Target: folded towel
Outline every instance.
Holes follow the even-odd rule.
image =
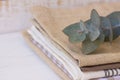
[[[120,68],[120,63],[110,63],[112,64],[107,64],[99,65],[91,66],[81,67],[81,70],[84,71],[97,71],[101,70],[110,69]]]
[[[119,63],[114,63],[108,64],[98,65],[90,66],[80,67],[83,72],[90,71],[98,71],[102,70],[111,69],[120,68],[120,63],[118,62]],[[39,22],[38,24],[36,20],[36,23],[34,19],[33,23],[34,25],[35,26],[30,29],[35,33],[35,36],[40,36],[41,32],[42,33],[44,37],[48,37],[50,39],[48,35],[47,35],[39,24]],[[54,44],[55,47],[59,47],[58,46]],[[63,52],[65,51],[60,50]],[[31,35],[32,35],[32,34],[31,33]],[[51,40],[52,40],[52,39],[51,38]],[[45,40],[45,42],[46,42],[46,41]],[[36,44],[35,43],[35,45],[36,45]],[[52,47],[52,46],[51,45],[51,47]],[[53,47],[53,49],[54,49],[54,48]]]
[[[56,70],[54,71],[59,74],[63,79],[68,80],[69,80],[68,78],[75,80],[77,79],[73,78],[73,75],[76,75],[82,76],[82,74],[81,74],[79,69],[77,67],[73,66],[75,68],[73,71],[73,68],[71,66],[70,67],[66,61],[68,60],[64,60],[64,62],[61,61],[63,60],[61,57],[61,60],[59,55],[59,59],[56,55],[56,58],[51,44],[51,48],[46,48],[50,46],[48,45],[53,42],[48,42],[46,41],[50,41],[45,38],[41,36],[45,36],[40,34],[43,34],[36,30],[34,26],[33,28],[29,29],[27,33],[23,34],[25,35],[25,37],[31,46],[39,55],[40,57],[41,55],[44,60],[44,57],[46,62],[47,59],[47,62],[49,65],[50,66],[54,69],[52,70]],[[84,79],[82,79],[78,78],[81,80],[87,80],[95,78],[108,77],[118,75],[120,74],[120,69],[106,69],[108,70],[103,70],[93,71],[83,72],[84,75]],[[77,74],[73,73],[77,71],[78,71]],[[45,43],[49,43],[47,44],[45,46]],[[65,57],[64,55],[63,59]],[[46,59],[45,56],[47,57]],[[76,64],[71,64],[74,65]],[[64,74],[66,75],[61,75]],[[58,54],[60,54],[59,52]],[[54,63],[51,63],[52,62]],[[59,71],[60,70],[62,71]]]
[[[78,8],[66,9],[53,9],[37,6],[32,8],[31,12],[32,12],[35,19],[39,22],[42,27],[43,31],[45,31],[51,38],[51,39],[57,43],[62,47],[75,59],[79,61],[79,65],[80,67],[89,66],[104,64],[120,62],[120,45],[117,44],[120,44],[120,38],[114,41],[113,42],[112,46],[108,43],[104,43],[104,44],[100,46],[100,48],[95,51],[96,52],[90,55],[84,55],[80,50],[80,44],[73,44],[68,41],[68,38],[62,31],[65,27],[73,23],[78,22],[81,20],[79,19],[86,20],[87,20],[90,14],[90,12],[93,8],[97,10],[98,11],[100,15],[104,16],[114,11],[116,11],[120,10],[120,3],[108,3],[110,4],[104,3],[105,4],[96,3],[98,4],[93,4],[86,6]]]
[[[46,46],[46,44],[45,45],[43,41],[45,41],[45,40],[43,40],[44,38],[42,38],[39,41],[36,41],[36,38],[34,37],[33,39],[32,35],[30,35],[31,34],[25,31],[25,32],[23,32],[24,37],[26,39],[27,42],[30,46],[38,54],[38,56],[40,56],[49,65],[49,67],[51,67],[63,80],[77,80],[75,78],[77,78],[78,80],[83,80],[83,79],[81,79],[82,74],[81,73],[77,73],[77,74],[76,73],[72,75],[70,74],[71,70],[68,70],[69,68],[66,68],[65,65],[67,66],[67,64],[63,64],[66,63],[66,61],[65,62],[61,63],[62,61],[61,61],[63,59],[59,60],[58,56],[56,57],[54,56],[55,52],[52,49],[48,48],[48,45]],[[77,69],[76,67],[74,67],[76,69],[71,72],[81,72],[80,69]],[[68,67],[71,67],[71,66],[68,66]],[[42,42],[41,40],[43,40]],[[73,63],[74,65],[75,63]],[[74,77],[73,75],[75,75]],[[39,45],[38,42],[39,42]],[[51,43],[51,42],[48,42]],[[40,44],[40,43],[42,43]],[[29,31],[30,32],[30,31]]]
[[[104,78],[92,79],[90,80],[120,80],[120,76],[114,76],[112,77]]]

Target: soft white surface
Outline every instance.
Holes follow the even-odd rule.
[[[49,67],[43,60],[36,55],[34,51],[32,51],[30,47],[27,45],[22,36],[21,33],[17,32],[18,33],[12,33],[1,35],[0,36],[0,80],[61,80]]]

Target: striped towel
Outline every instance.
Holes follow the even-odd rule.
[[[114,77],[105,78],[93,79],[91,80],[120,80],[120,76],[112,76]]]

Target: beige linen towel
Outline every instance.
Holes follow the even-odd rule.
[[[104,64],[111,63],[120,62],[120,39],[114,40],[112,44],[106,43],[103,44],[100,48],[95,51],[95,53],[89,55],[85,55],[81,52],[79,47],[78,47],[80,44],[79,45],[75,44],[71,44],[68,40],[68,38],[62,31],[65,27],[73,23],[78,22],[81,20],[79,19],[85,20],[89,19],[90,13],[90,12],[93,8],[97,10],[100,15],[105,16],[109,14],[114,11],[120,11],[120,3],[105,3],[103,4],[97,3],[95,4],[90,4],[90,5],[78,8],[66,9],[59,9],[61,8],[53,9],[47,8],[39,6],[33,7],[31,10],[32,13],[35,19],[40,23],[42,27],[48,34],[51,38],[65,49],[69,54],[80,62],[79,66],[81,67],[84,66],[88,66]]]

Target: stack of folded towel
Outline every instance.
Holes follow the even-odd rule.
[[[78,8],[66,9],[52,9],[39,6],[37,6],[33,7],[31,11],[33,15],[33,25],[31,28],[24,32],[24,35],[27,41],[30,45],[36,52],[40,56],[54,69],[56,73],[60,75],[60,77],[64,79],[65,80],[91,80],[120,80],[120,76],[119,78],[120,72],[120,38],[114,40],[112,44],[108,43],[107,42],[102,45],[93,53],[89,55],[84,55],[80,50],[80,45],[82,44],[73,44],[69,42],[68,38],[62,31],[65,27],[73,23],[81,21],[80,20],[80,19],[84,20],[89,19],[90,12],[93,8],[97,10],[98,12],[99,13],[104,16],[114,11],[120,11],[120,3],[108,3],[110,4],[104,3],[106,4],[94,4]]]

